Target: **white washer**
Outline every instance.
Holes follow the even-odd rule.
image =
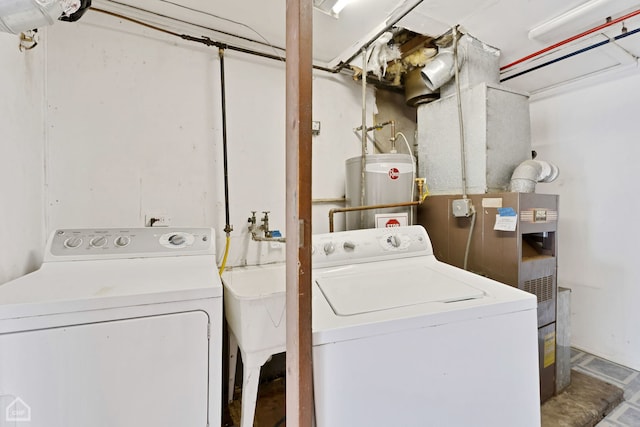
[[[0,425],[22,425],[30,427],[132,427],[219,426],[221,417],[222,286],[216,268],[214,230],[206,228],[128,228],[124,229],[68,229],[55,231],[47,243],[44,262],[39,270],[0,287]]]
[[[420,226],[359,230],[313,236],[313,355],[316,420],[319,427],[388,426],[418,427],[429,426],[465,427],[472,426],[540,426],[536,297],[517,289],[442,263],[435,259],[427,232]]]

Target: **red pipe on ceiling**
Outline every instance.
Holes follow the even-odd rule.
[[[598,31],[630,18],[640,14],[640,8],[630,13],[608,22],[566,39],[546,48],[526,56],[513,62],[501,67],[499,71],[503,71],[511,67],[526,61],[561,46]]]

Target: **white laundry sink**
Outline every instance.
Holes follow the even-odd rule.
[[[286,282],[286,272],[284,263],[259,266],[234,267],[223,274],[225,313],[229,329],[229,403],[234,395],[237,354],[238,347],[241,351],[243,362],[243,376],[241,418],[241,427],[253,427],[253,422],[261,367],[268,361],[271,356],[286,351],[286,302],[285,298]]]
[[[223,274],[224,294],[224,300],[227,322],[236,339],[242,352],[247,354],[263,352],[267,350],[274,350],[271,355],[285,350],[286,338],[285,266],[284,262],[259,266],[234,267]]]

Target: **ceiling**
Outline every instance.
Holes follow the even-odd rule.
[[[502,66],[602,23],[610,16],[614,19],[640,8],[639,0],[361,0],[353,0],[336,18],[315,9],[313,19],[313,55],[315,64],[331,68],[351,58],[390,24],[436,38],[458,23],[467,32],[483,42],[500,50]],[[190,0],[95,0],[94,5],[196,36],[205,36],[217,41],[276,55],[284,55],[286,36],[286,0],[253,0],[231,1]],[[640,55],[640,34],[630,36],[510,80],[510,86],[532,92],[540,91],[606,70],[627,66],[635,66]],[[520,65],[502,73],[506,77],[593,44],[620,35],[623,26],[622,22]],[[578,16],[567,19],[564,24],[530,36],[530,30],[577,7],[583,10]],[[628,32],[640,27],[640,14],[624,22]]]

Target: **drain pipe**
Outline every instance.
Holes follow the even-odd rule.
[[[559,174],[559,168],[555,165],[545,161],[535,160],[526,160],[516,167],[512,175],[510,185],[510,192],[531,193],[535,192],[536,182],[551,182],[555,180]]]

